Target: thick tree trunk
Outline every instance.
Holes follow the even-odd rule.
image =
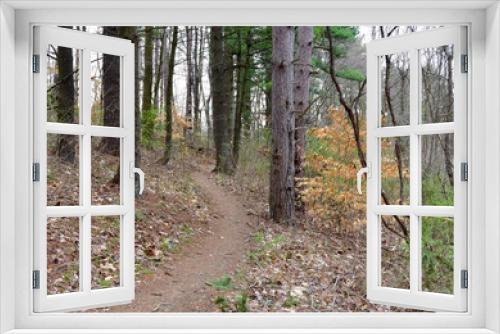
[[[186,106],[185,117],[187,125],[187,128],[184,128],[184,136],[187,141],[189,145],[192,145],[192,131],[193,123],[192,125],[193,102],[192,98],[193,86],[192,49],[192,27],[186,26],[186,62],[187,66],[186,81]]]
[[[227,27],[224,32],[224,41],[225,83],[225,96],[227,107],[226,111],[227,111],[228,141],[231,142],[233,137],[234,129],[235,113],[234,102],[234,68],[233,53],[233,49],[228,41],[231,37],[232,31]]]
[[[239,152],[241,136],[242,116],[242,104],[244,91],[243,90],[245,82],[245,76],[246,67],[243,61],[242,28],[237,28],[237,35],[238,47],[236,55],[236,78],[237,82],[236,87],[236,101],[234,121],[234,127],[232,144],[233,156],[234,161],[233,162],[235,167],[237,166],[239,157]]]
[[[270,181],[270,212],[271,216],[275,222],[293,224],[294,220],[294,168],[293,164],[294,150],[293,139],[294,121],[292,105],[292,95],[293,67],[292,63],[293,49],[293,28],[288,26],[286,27],[272,27],[272,42],[273,46],[272,57],[272,65],[273,67],[272,78],[272,159]]]
[[[268,85],[265,89],[264,93],[265,95],[265,125],[268,129],[269,128],[271,127],[272,119],[272,85]],[[266,71],[266,81],[271,83],[272,79],[272,67],[268,67],[270,68]]]
[[[73,51],[71,48],[61,47],[57,47],[57,76],[55,85],[56,89],[55,96],[57,121],[63,123],[73,123],[75,118],[75,88],[73,62]],[[71,163],[75,162],[76,148],[76,142],[72,140],[72,136],[66,136],[62,135],[58,136],[57,155],[61,160]],[[66,27],[71,29],[73,27]]]
[[[213,122],[214,138],[216,153],[216,164],[215,171],[230,174],[233,172],[233,165],[232,152],[229,138],[228,125],[228,114],[229,104],[227,98],[227,91],[226,86],[227,80],[226,72],[228,69],[225,63],[224,37],[223,39],[224,30],[222,26],[211,27],[210,40],[210,69],[211,73],[210,78],[213,107]]]
[[[309,26],[299,26],[297,32],[297,61],[294,67],[294,81],[295,83],[293,91],[295,119],[295,176],[296,180],[304,178],[305,147],[306,145],[306,133],[305,114],[309,106],[309,82],[311,71],[312,43],[313,41],[313,27]],[[302,212],[304,211],[304,204],[301,198],[301,193],[302,187],[296,187],[296,209]]]
[[[113,55],[103,54],[102,81],[103,119],[103,126],[120,127],[120,58]],[[117,156],[120,154],[120,143],[113,138],[104,137],[101,141],[100,146],[100,151]],[[123,38],[129,38],[129,32],[127,27],[103,27],[103,34],[107,36]]]
[[[175,58],[178,39],[178,27],[174,25],[173,29],[171,46],[169,52],[168,71],[166,87],[165,96],[165,126],[166,130],[165,143],[165,149],[163,161],[164,164],[168,164],[171,158],[172,150],[173,119],[173,78],[175,62]]]
[[[152,55],[153,51],[153,27],[146,27],[145,30],[144,55],[144,68],[143,85],[142,108],[142,112],[147,111],[151,109],[152,105],[152,95],[153,73]]]

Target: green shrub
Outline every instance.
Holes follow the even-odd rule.
[[[143,111],[141,120],[142,124],[142,143],[145,147],[150,149],[154,148],[155,144],[155,133],[156,127],[158,123],[157,121],[158,115],[158,110],[153,108],[153,109]]]

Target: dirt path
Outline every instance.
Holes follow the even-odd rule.
[[[205,235],[194,237],[189,244],[184,246],[179,253],[174,255],[173,262],[168,263],[168,267],[158,270],[154,278],[140,283],[136,287],[136,296],[134,302],[130,304],[110,308],[110,312],[176,312],[217,311],[213,303],[214,293],[213,289],[205,284],[209,281],[219,278],[236,270],[239,263],[249,248],[249,241],[252,231],[252,216],[248,216],[245,209],[236,196],[226,192],[214,182],[207,167],[200,171],[193,172],[192,178],[209,200],[212,209],[216,214]]]

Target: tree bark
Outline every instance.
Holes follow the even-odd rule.
[[[210,40],[210,69],[211,73],[210,78],[211,90],[213,105],[213,128],[216,153],[216,166],[214,171],[229,174],[233,173],[233,163],[231,145],[230,146],[228,127],[228,114],[229,104],[226,96],[227,92],[226,86],[227,80],[226,72],[227,68],[225,61],[224,28],[219,26],[211,27]]]
[[[153,42],[153,27],[145,27],[144,57],[144,68],[143,85],[142,108],[142,112],[147,111],[151,109],[152,105],[152,94],[153,66],[152,62]]]
[[[165,95],[165,126],[166,130],[165,143],[165,150],[163,160],[163,164],[168,164],[171,158],[172,150],[173,121],[173,77],[174,71],[176,50],[178,41],[178,27],[174,25],[172,35],[172,40],[169,52],[168,71]]]
[[[187,66],[186,81],[186,106],[185,117],[187,124],[187,128],[184,128],[184,136],[187,141],[189,145],[192,145],[192,127],[193,99],[192,101],[193,83],[192,48],[192,27],[186,26],[186,62]]]
[[[160,110],[160,87],[162,75],[163,67],[163,62],[165,45],[163,36],[166,34],[166,27],[163,27],[163,32],[162,36],[156,39],[155,44],[156,45],[155,50],[155,64],[156,62],[155,78],[153,91],[154,93],[153,97],[154,105],[155,109]]]
[[[233,49],[230,43],[228,43],[229,39],[232,38],[233,28],[224,28],[224,54],[223,54],[225,65],[225,71],[224,69],[225,76],[225,97],[227,106],[226,110],[227,114],[228,140],[229,142],[232,141],[234,130],[235,113],[234,106],[234,72],[233,53]],[[231,143],[228,144],[232,147]]]
[[[75,118],[75,88],[73,62],[73,51],[71,48],[63,47],[57,47],[57,76],[55,85],[56,89],[55,93],[57,121],[61,123],[73,123]],[[57,151],[56,154],[62,160],[71,163],[75,162],[76,148],[76,141],[72,139],[73,136],[58,135]],[[64,27],[70,29],[73,27]]]
[[[203,68],[203,27],[194,27],[195,31],[194,38],[194,42],[195,42],[193,51],[194,65],[194,84],[193,88],[194,116],[194,131],[198,133],[200,131],[201,127],[200,121],[201,117],[200,108],[200,100],[201,80]]]
[[[293,27],[272,27],[272,64],[273,68],[272,77],[272,154],[270,181],[270,214],[273,220],[278,223],[294,224],[294,168],[293,164],[294,156],[294,142],[293,138],[294,122],[292,104],[293,94],[292,90],[293,72],[292,58],[293,54]]]
[[[249,130],[250,122],[250,81],[251,51],[250,49],[252,41],[252,28],[238,28],[238,46],[239,44],[237,55],[237,86],[236,103],[233,138],[233,156],[235,167],[238,163],[241,142],[243,121],[245,121],[245,128]],[[245,36],[243,36],[242,31],[245,31]]]
[[[107,54],[103,54],[102,79],[103,121],[103,126],[120,127],[120,58],[116,56]],[[103,137],[100,143],[100,150],[105,153],[117,156],[120,154],[120,143],[114,138]],[[110,27],[108,26],[103,28],[103,34],[107,36],[122,38],[129,38],[129,32],[127,27]]]
[[[306,133],[305,114],[309,107],[309,82],[311,71],[312,43],[313,41],[313,27],[309,26],[299,26],[297,32],[297,62],[294,67],[294,81],[295,83],[293,92],[295,119],[295,180],[304,178],[305,149],[306,143]],[[304,212],[304,203],[301,199],[301,192],[304,187],[296,187],[296,196],[295,200],[296,208],[299,212]]]

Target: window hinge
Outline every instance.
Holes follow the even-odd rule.
[[[464,73],[468,73],[468,56],[467,54],[463,54],[462,56],[461,54],[461,72]]]
[[[463,289],[467,289],[468,287],[468,270],[462,270],[461,273],[461,288]]]
[[[33,163],[32,172],[32,178],[34,182],[39,182],[40,180],[40,164],[38,163]]]
[[[32,274],[32,285],[33,289],[40,289],[40,271],[38,270],[34,270]]]
[[[40,71],[40,55],[36,54],[33,55],[32,64],[32,69],[33,73],[39,73]]]
[[[468,163],[466,162],[462,162],[461,165],[461,181],[468,181],[468,173],[469,175],[468,167]]]

